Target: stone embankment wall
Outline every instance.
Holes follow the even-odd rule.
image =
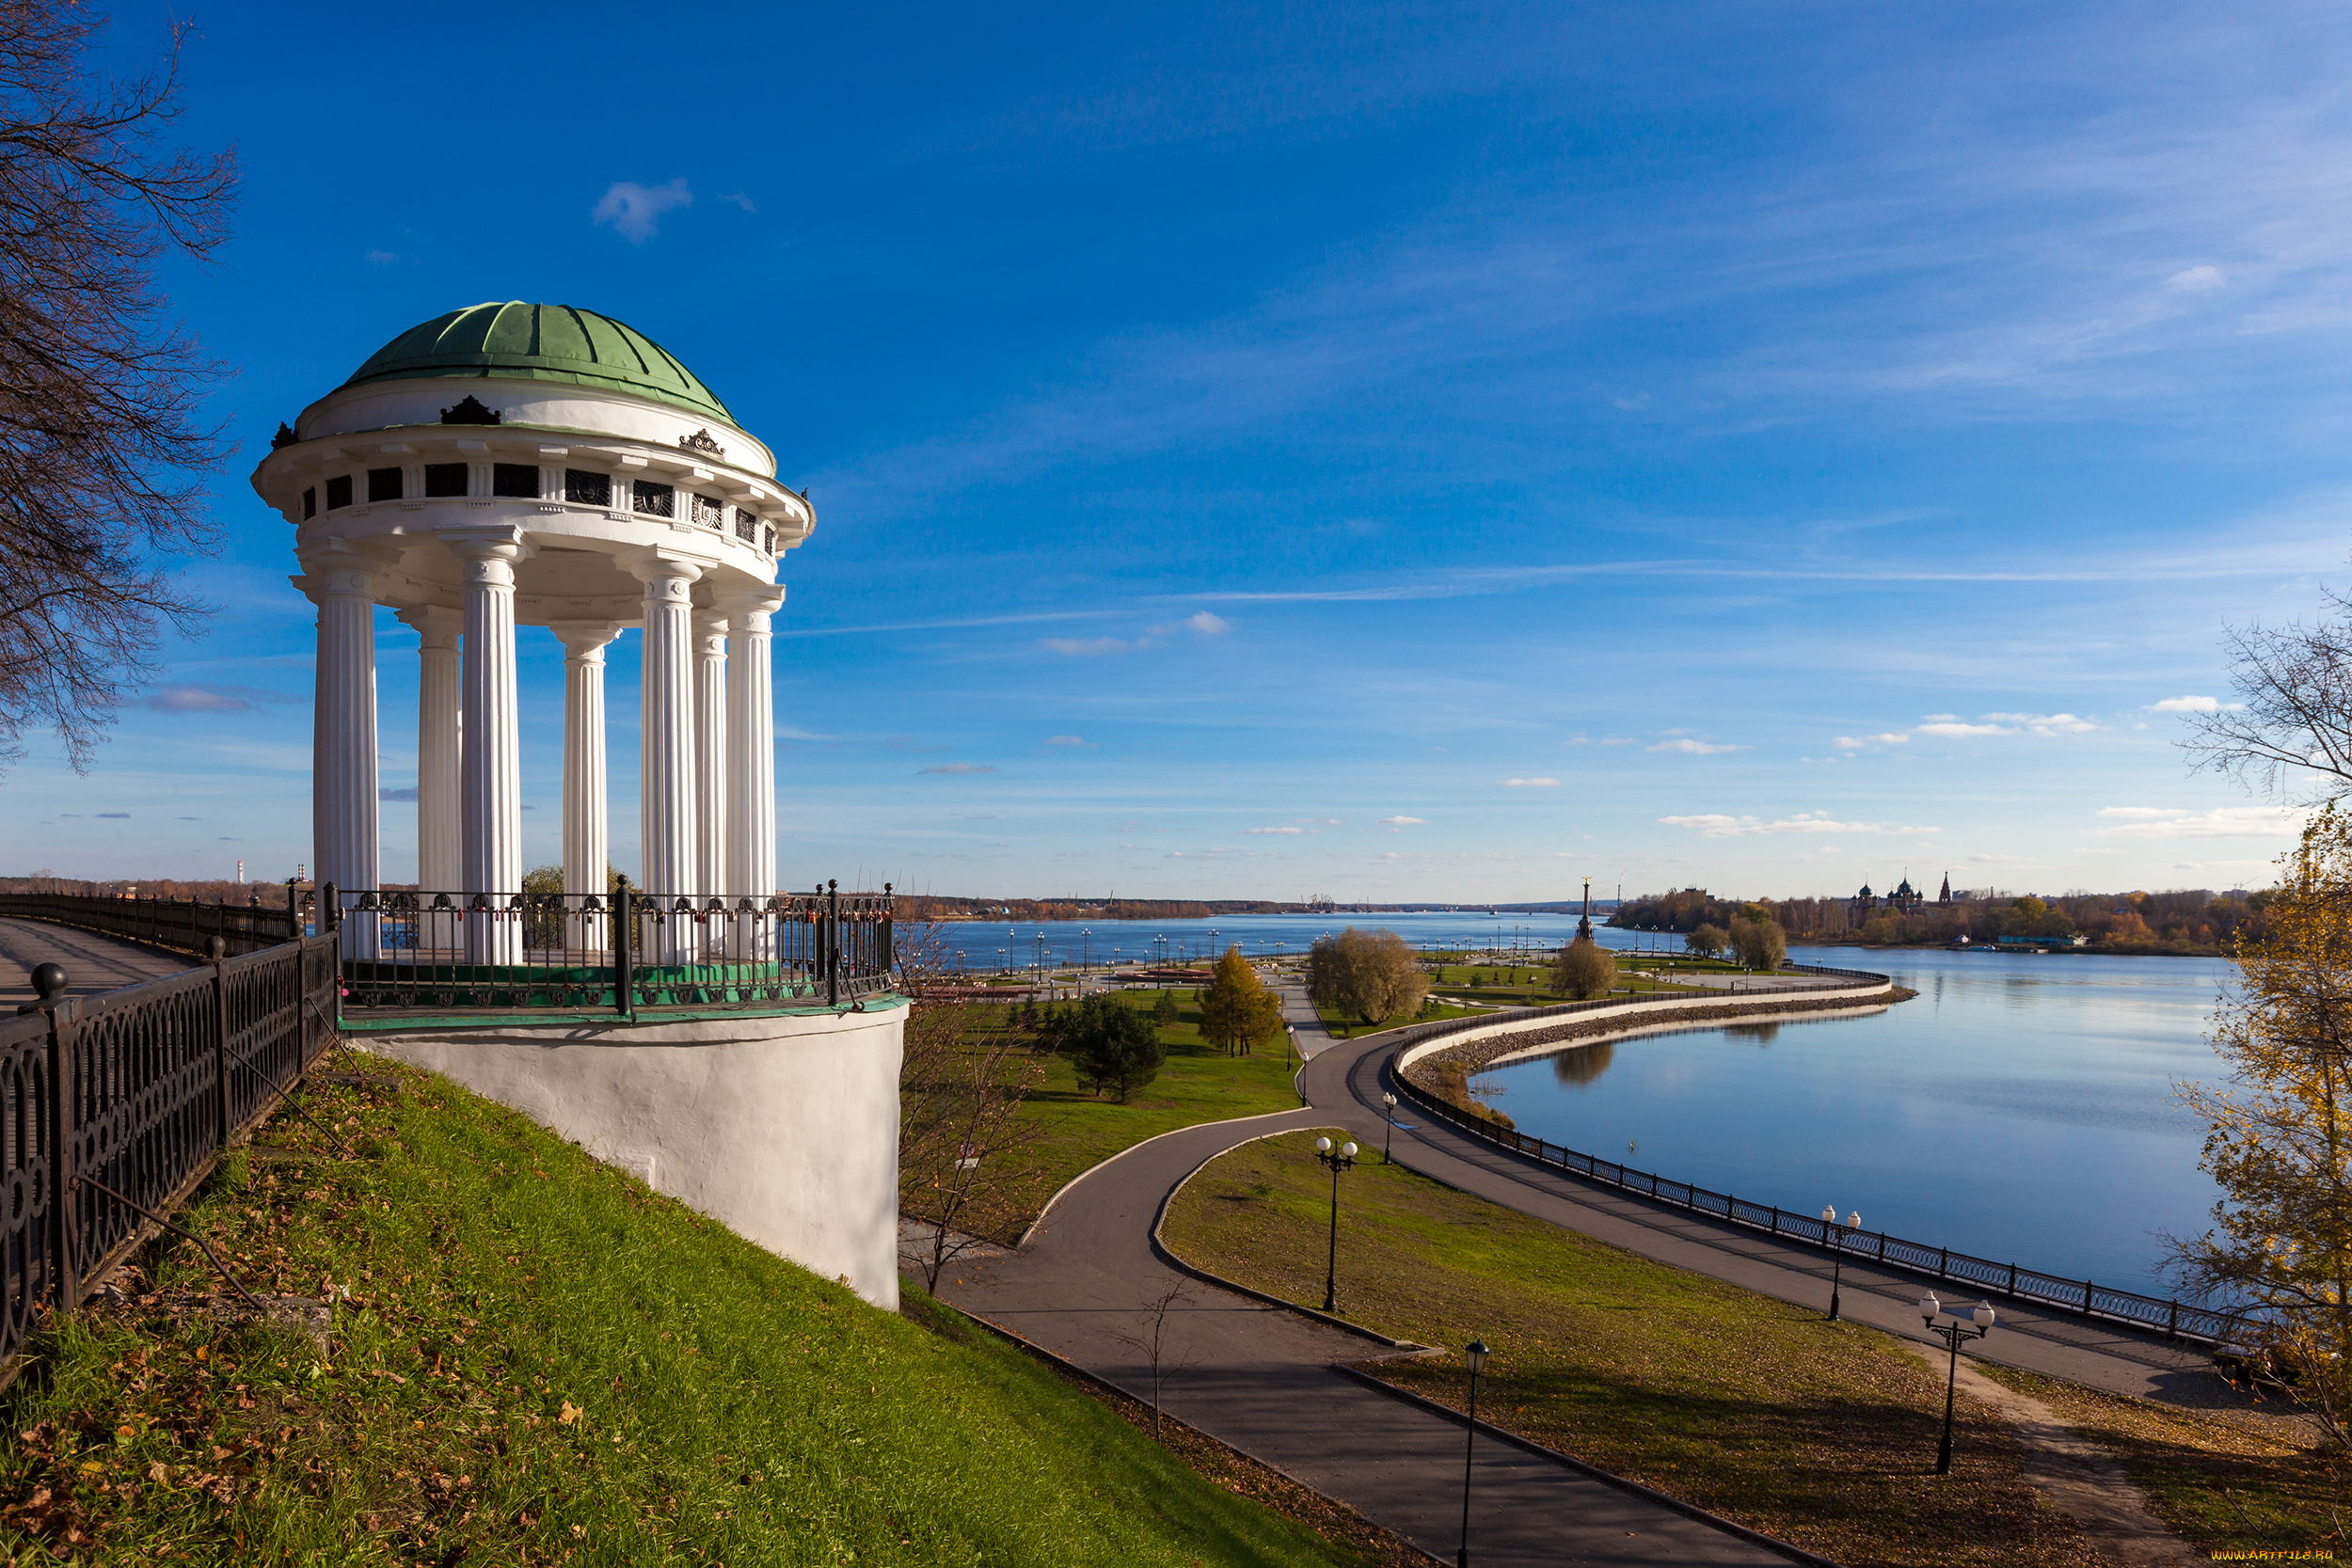
[[[1759,995],[1738,1002],[1698,1002],[1686,1006],[1630,1004],[1562,1019],[1536,1017],[1497,1021],[1490,1025],[1408,1045],[1395,1059],[1395,1069],[1428,1093],[1441,1093],[1436,1069],[1442,1065],[1473,1073],[1503,1057],[1616,1039],[1635,1035],[1757,1019],[1877,1011],[1917,993],[1889,983],[1832,992],[1805,991],[1779,997]]]

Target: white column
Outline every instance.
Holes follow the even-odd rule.
[[[694,894],[697,849],[691,585],[702,575],[698,564],[656,547],[627,563],[644,585],[641,697],[641,878],[644,890],[665,908],[678,897]],[[645,956],[652,962],[680,963],[692,949],[691,921],[681,923],[674,912],[647,941],[659,949]]]
[[[605,709],[605,649],[620,629],[611,623],[552,623],[550,628],[566,649],[563,787],[563,846],[564,885],[566,895],[604,897],[610,863]],[[592,948],[605,946],[607,927],[599,917],[580,915],[567,921],[567,940],[578,947]]]
[[[783,602],[782,593],[722,594],[716,602],[726,613],[729,631],[727,842],[726,887],[737,896],[749,898],[757,906],[775,891],[776,846],[771,617]],[[745,958],[763,962],[774,957],[776,932],[772,921],[759,920],[745,927],[754,939]]]
[[[373,577],[368,565],[346,558],[304,562],[310,569],[306,586],[320,609],[315,682],[314,863],[319,883],[334,882],[341,893],[379,887],[377,736]],[[365,917],[346,924],[345,954],[358,959],[376,957],[375,920]]]
[[[728,804],[727,622],[723,616],[698,610],[693,617],[696,797],[696,891],[704,896],[725,895],[733,892],[727,861]]]
[[[518,705],[515,636],[515,562],[522,552],[517,530],[489,530],[445,532],[441,539],[460,560],[464,583],[464,636],[460,689],[465,738],[461,762],[461,889],[470,906],[474,895],[489,895],[494,909],[503,910],[521,890]],[[469,917],[465,925],[468,962],[508,965],[521,961],[522,921],[517,914],[501,913],[495,918]]]
[[[460,890],[462,878],[461,784],[462,725],[460,634],[465,619],[460,610],[430,607],[398,612],[398,619],[418,630],[421,639],[419,701],[417,821],[418,880],[421,891],[437,894]],[[430,945],[431,930],[421,930],[420,941]]]

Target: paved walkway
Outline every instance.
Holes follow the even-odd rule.
[[[40,921],[0,918],[0,1005],[11,1007],[35,999],[28,973],[41,962],[56,961],[67,969],[69,996],[87,995],[179,973],[194,962],[87,931]]]
[[[1251,1137],[1329,1123],[1328,1115],[1311,1109],[1184,1130],[1136,1147],[1082,1180],[1057,1202],[1022,1254],[965,1261],[941,1279],[943,1298],[1064,1356],[1144,1401],[1152,1397],[1152,1304],[1179,1286],[1185,1295],[1168,1311],[1162,1364],[1168,1412],[1338,1499],[1432,1554],[1450,1560],[1459,1544],[1464,1433],[1461,1425],[1341,1376],[1331,1366],[1385,1354],[1381,1346],[1284,1310],[1195,1282],[1156,1257],[1149,1239],[1166,1194],[1208,1158]],[[1476,1448],[1470,1531],[1474,1560],[1485,1565],[1779,1564],[1786,1557],[1499,1441],[1480,1438]]]

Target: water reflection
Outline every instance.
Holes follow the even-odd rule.
[[[1549,1058],[1554,1078],[1558,1084],[1581,1089],[1587,1087],[1597,1080],[1608,1070],[1613,1056],[1614,1041],[1605,1041],[1566,1050]]]
[[[1638,1136],[1643,1164],[1668,1176],[1809,1212],[1833,1197],[1901,1235],[2136,1289],[2157,1290],[2162,1231],[2201,1234],[2217,1192],[2197,1166],[2203,1128],[2174,1097],[2173,1082],[2220,1076],[2202,1034],[2227,966],[2211,960],[1812,951],[1804,956],[1845,967],[1886,970],[1921,995],[1875,1015],[1663,1031],[1496,1067],[1475,1082],[1512,1090],[1511,1114],[1522,1132],[1612,1159]]]

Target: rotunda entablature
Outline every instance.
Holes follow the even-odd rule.
[[[453,607],[463,601],[463,542],[491,533],[513,538],[518,624],[590,621],[640,625],[642,586],[628,566],[651,550],[696,563],[695,605],[776,596],[777,561],[814,531],[808,499],[775,480],[775,459],[683,365],[628,327],[575,308],[507,304],[456,310],[395,338],[342,387],[309,406],[252,473],[255,491],[296,529],[295,549],[309,570],[326,561],[372,573],[376,600],[402,611]]]

